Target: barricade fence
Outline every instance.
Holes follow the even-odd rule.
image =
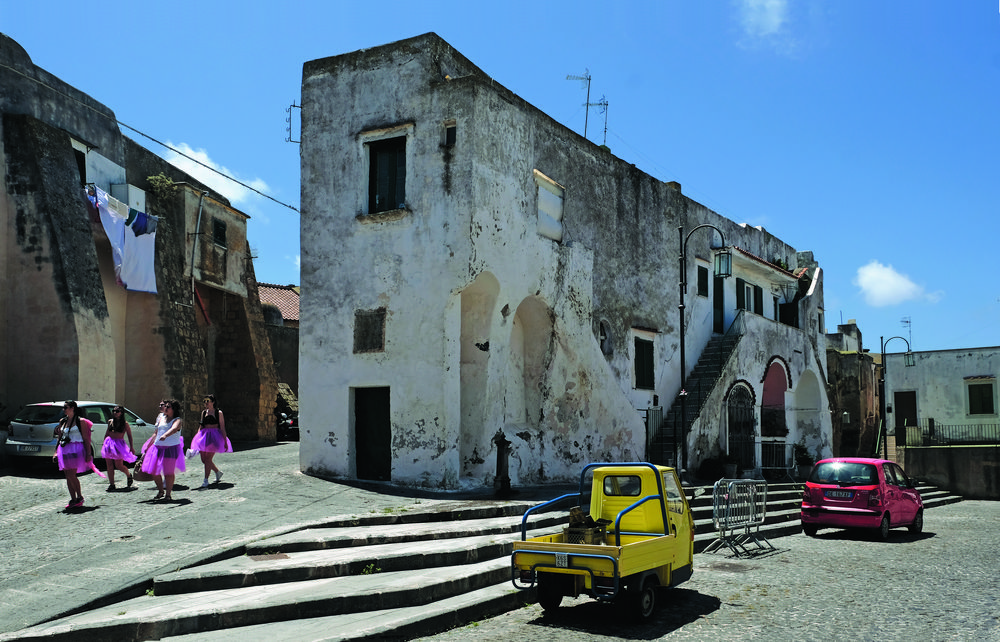
[[[713,485],[713,525],[717,533],[717,538],[704,550],[706,554],[726,546],[738,557],[745,553],[750,553],[748,545],[752,543],[761,549],[769,548],[774,550],[768,539],[759,533],[760,526],[764,524],[766,516],[767,482],[759,480],[731,479],[720,479]]]

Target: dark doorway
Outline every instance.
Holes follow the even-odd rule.
[[[367,480],[389,481],[391,477],[391,452],[390,399],[388,386],[377,388],[354,388],[356,464],[357,478]]]
[[[916,391],[904,391],[902,392],[894,392],[893,396],[894,402],[894,425],[897,431],[896,434],[906,438],[900,431],[906,426],[917,426]],[[897,443],[905,443],[901,441]]]
[[[737,461],[739,470],[751,470],[755,468],[755,426],[756,420],[753,401],[750,391],[745,387],[741,385],[733,388],[727,401],[729,455]]]
[[[721,334],[725,332],[724,323],[724,278],[716,276],[713,281],[713,333]]]

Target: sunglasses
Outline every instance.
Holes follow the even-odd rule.
[[[122,414],[123,411],[121,410],[115,409],[114,411],[113,409],[113,414]]]

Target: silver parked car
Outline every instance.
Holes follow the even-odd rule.
[[[63,415],[63,400],[26,405],[16,414],[6,429],[6,439],[2,440],[4,452],[7,456],[21,456],[53,458],[57,444],[54,432]],[[112,417],[112,409],[119,404],[97,401],[77,401],[80,416],[93,422],[94,426],[91,438],[94,449],[95,459],[99,459],[108,420]],[[125,419],[131,426],[132,430],[134,450],[138,450],[142,445],[154,432],[154,426],[146,422],[133,412],[125,407]]]

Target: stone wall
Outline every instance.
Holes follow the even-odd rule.
[[[1000,446],[975,446],[923,447],[905,447],[903,457],[904,469],[909,476],[930,482],[969,499],[1000,500]]]

